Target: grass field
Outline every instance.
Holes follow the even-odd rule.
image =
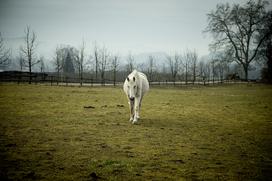
[[[152,88],[143,101],[140,124],[134,125],[129,123],[129,111],[126,98],[121,88],[100,87],[94,88],[64,87],[37,85],[0,84],[0,157],[1,161],[0,170],[0,179],[23,180],[268,180],[272,178],[272,86],[252,84],[228,85],[212,87],[162,88]]]

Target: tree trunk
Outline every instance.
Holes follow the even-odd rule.
[[[196,65],[194,65],[193,72],[193,85],[195,83],[196,77]]]
[[[96,58],[96,64],[95,75],[96,81],[98,78],[98,62]]]
[[[58,69],[57,76],[57,86],[59,83],[60,75],[60,71]]]
[[[185,69],[185,83],[187,86],[188,80],[188,62],[186,62]],[[187,60],[186,59],[186,61],[187,61]]]
[[[101,85],[105,86],[103,85],[105,85],[104,76],[104,72],[102,70],[101,75]]]
[[[82,86],[83,82],[83,73],[81,71],[80,80],[80,86]]]
[[[31,60],[30,58],[29,63],[29,84],[31,84],[32,80],[32,74],[31,76],[32,73]]]
[[[116,71],[114,69],[114,86],[116,86]]]
[[[243,66],[245,75],[245,81],[248,81],[248,69],[249,65],[248,64],[244,64]]]
[[[267,53],[266,51],[267,62],[268,76],[267,74],[268,78],[268,82],[271,83],[272,83],[272,43],[270,40],[267,46]]]

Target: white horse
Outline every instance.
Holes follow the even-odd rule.
[[[137,71],[138,70],[134,70],[133,72],[129,74],[124,83],[123,88],[123,89],[126,94],[128,99],[129,99],[130,113],[130,119],[129,121],[133,123],[133,124],[137,122],[137,121],[140,117],[139,114],[141,106],[142,99],[145,93],[147,93],[149,89],[149,83],[145,74]]]

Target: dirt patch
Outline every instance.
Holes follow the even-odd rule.
[[[84,106],[85,109],[95,109],[95,107],[93,106]]]
[[[126,106],[123,105],[119,105],[118,103],[117,107],[122,108]]]

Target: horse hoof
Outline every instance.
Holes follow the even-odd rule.
[[[134,119],[132,122],[132,124],[136,124],[137,123],[137,119]]]

